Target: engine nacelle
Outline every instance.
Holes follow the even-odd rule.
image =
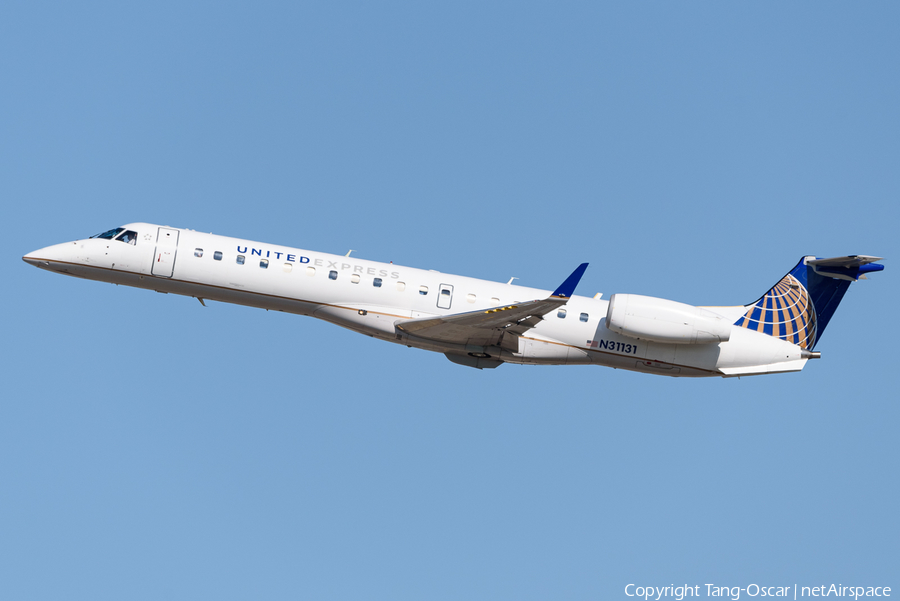
[[[690,344],[718,343],[729,340],[732,324],[724,318],[708,310],[669,300],[633,294],[613,294],[610,299],[606,320],[607,329],[625,336],[665,343]]]

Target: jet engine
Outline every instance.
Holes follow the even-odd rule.
[[[606,319],[606,326],[609,330],[629,337],[665,343],[688,344],[699,344],[725,342],[729,340],[732,324],[724,318],[708,310],[669,300],[633,294],[613,294],[610,299]]]

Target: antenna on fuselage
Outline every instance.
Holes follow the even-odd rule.
[[[512,284],[512,282],[516,279],[520,279],[516,277],[511,277],[507,284],[508,285]]]
[[[346,253],[345,257],[349,257],[352,252],[354,252],[354,250],[352,249],[350,250]]]

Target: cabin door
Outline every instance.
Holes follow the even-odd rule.
[[[156,276],[165,277],[172,277],[179,236],[179,231],[174,229],[160,227],[158,231],[158,236],[155,254],[151,273]]]
[[[450,309],[452,301],[453,285],[441,284],[439,290],[437,302],[437,307],[444,309]]]

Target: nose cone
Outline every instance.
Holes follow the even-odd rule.
[[[29,264],[40,268],[58,271],[65,268],[64,266],[74,262],[76,245],[75,241],[46,247],[29,253],[22,257],[23,261]]]
[[[39,257],[41,253],[40,249],[39,251],[34,251],[23,256],[22,260],[31,265],[38,266],[39,261]]]

